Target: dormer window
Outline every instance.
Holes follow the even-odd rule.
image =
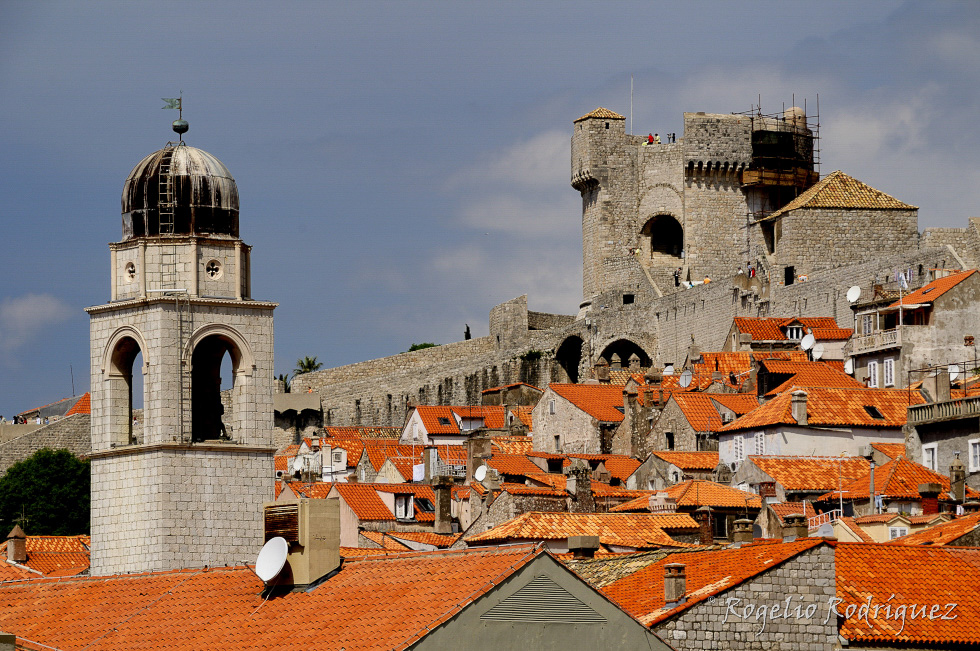
[[[793,340],[798,340],[802,339],[803,335],[803,330],[802,326],[789,326],[786,330],[786,335],[788,339]]]
[[[414,519],[413,497],[411,494],[395,494],[395,515],[397,519]]]
[[[440,425],[445,426],[449,426],[450,422],[448,418],[444,417],[438,417],[438,421]]]

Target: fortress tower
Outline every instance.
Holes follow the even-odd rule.
[[[250,299],[249,247],[240,240],[238,188],[227,168],[213,155],[180,142],[171,143],[141,160],[126,179],[122,197],[122,240],[110,245],[110,302],[86,309],[90,316],[92,421],[91,570],[93,575],[230,564],[252,557],[262,544],[261,504],[272,495],[273,304]],[[133,375],[143,376],[143,429],[133,430]],[[221,367],[226,358],[231,364],[230,390],[222,391]],[[142,353],[142,366],[133,366]]]
[[[608,291],[629,292],[652,287],[656,296],[674,291],[673,272],[680,267],[683,279],[697,280],[730,276],[748,262],[765,266],[767,253],[763,232],[755,222],[786,204],[818,180],[814,168],[814,133],[801,109],[793,107],[781,115],[684,113],[684,135],[674,143],[647,145],[647,137],[625,134],[625,118],[602,107],[576,120],[572,138],[571,185],[581,193],[583,202],[583,299],[587,301]]]

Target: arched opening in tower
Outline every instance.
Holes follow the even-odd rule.
[[[640,249],[653,264],[679,264],[682,259],[682,253],[684,245],[684,238],[682,225],[673,217],[665,214],[655,216],[648,220],[641,231],[640,238],[641,242]]]
[[[116,344],[112,352],[108,372],[108,428],[110,445],[127,445],[135,443],[133,426],[134,392],[137,406],[141,407],[144,401],[142,367],[142,352],[137,341],[130,337],[122,337]]]
[[[560,345],[556,351],[555,358],[561,370],[561,382],[577,383],[579,376],[579,368],[582,357],[583,340],[579,337],[574,335],[565,339]]]
[[[241,354],[234,342],[230,339],[221,335],[211,335],[202,339],[195,347],[192,355],[191,372],[191,386],[192,440],[196,442],[219,439],[228,439],[233,437],[233,428],[228,413],[235,402],[234,398]]]
[[[649,368],[651,364],[650,358],[640,346],[629,340],[625,339],[620,339],[608,344],[599,356],[606,361],[611,368],[628,368],[631,370],[638,371],[642,368]]]

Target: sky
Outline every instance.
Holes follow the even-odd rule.
[[[919,227],[965,227],[968,216],[980,216],[980,2],[622,2],[371,2],[37,2],[0,0],[0,332],[0,415],[10,415],[89,390],[88,307],[109,301],[109,243],[121,239],[120,197],[124,180],[135,164],[174,137],[161,98],[183,94],[188,143],[217,155],[237,179],[242,238],[252,249],[252,296],[280,303],[275,313],[276,373],[289,373],[302,356],[316,356],[325,368],[398,353],[419,342],[445,343],[462,339],[467,323],[475,336],[487,335],[490,308],[525,293],[531,310],[575,314],[581,297],[581,201],[568,182],[572,121],[601,105],[627,116],[627,131],[683,134],[683,111],[737,112],[760,105],[767,114],[804,101],[812,115],[819,100],[821,173],[838,169],[919,208]]]

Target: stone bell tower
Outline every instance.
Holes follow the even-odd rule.
[[[239,203],[236,183],[226,167],[214,156],[179,140],[143,158],[127,176],[122,195],[122,239],[110,245],[110,301],[88,309],[90,327],[92,417],[91,566],[92,575],[233,564],[254,556],[262,544],[261,506],[272,496],[273,362],[273,311],[277,304],[252,300],[250,293],[249,247],[239,237]],[[143,416],[141,428],[133,420],[134,375],[143,375]],[[173,130],[186,132],[186,122],[178,120]],[[233,377],[221,378],[222,361]],[[133,368],[139,354],[143,364]]]

